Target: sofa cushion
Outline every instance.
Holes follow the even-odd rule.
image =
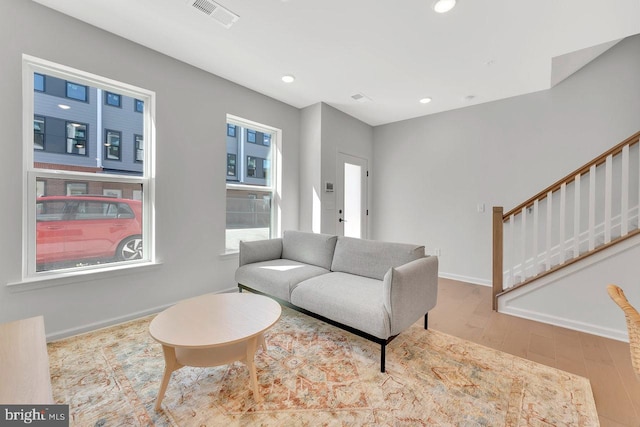
[[[236,270],[235,277],[236,282],[256,290],[289,302],[291,292],[300,282],[313,277],[329,273],[327,269],[286,259],[273,260],[249,264],[240,267]]]
[[[328,270],[331,268],[337,236],[305,232],[286,230],[283,235],[283,245],[282,258],[298,261],[302,263],[311,264]]]
[[[383,280],[386,273],[392,267],[397,267],[420,258],[424,256],[424,246],[410,244],[394,243],[345,237],[339,236],[336,245],[331,270],[335,272],[344,272],[376,279]]]
[[[384,305],[382,288],[383,282],[378,280],[360,276],[337,272],[314,277],[299,284],[291,293],[291,303],[297,306],[317,314],[380,338],[387,339],[390,335],[390,319]]]
[[[246,241],[240,241],[239,246],[239,265],[242,266],[246,264],[282,258],[282,238],[276,238],[272,239],[244,242]]]

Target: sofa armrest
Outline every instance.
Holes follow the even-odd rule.
[[[438,284],[438,258],[434,256],[429,256],[412,261],[397,268],[390,268],[383,280],[384,304],[390,316],[391,335],[397,335],[417,321],[436,305]]]
[[[252,263],[277,259],[280,259],[282,255],[282,238],[275,238],[266,240],[252,241],[248,242],[240,241],[239,250],[239,266]]]

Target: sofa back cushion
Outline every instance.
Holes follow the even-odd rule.
[[[283,235],[283,243],[282,258],[296,261],[321,267],[328,270],[331,268],[337,236],[331,235],[296,231],[286,230]]]
[[[425,256],[425,250],[424,246],[409,244],[384,242],[378,241],[345,237],[339,236],[336,245],[331,270],[337,272],[343,272],[383,280],[386,273],[391,267],[397,267]]]

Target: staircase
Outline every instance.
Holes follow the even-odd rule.
[[[497,311],[499,298],[504,295],[628,239],[640,233],[640,131],[504,214],[503,207],[493,207],[493,309]]]

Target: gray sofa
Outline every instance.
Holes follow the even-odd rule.
[[[381,371],[385,372],[385,346],[401,332],[423,317],[427,328],[428,312],[435,306],[437,297],[438,261],[436,257],[424,256],[424,246],[376,241],[294,231],[285,231],[282,238],[240,243],[239,266],[235,275],[240,291],[246,290],[271,296],[282,304],[381,344]]]

